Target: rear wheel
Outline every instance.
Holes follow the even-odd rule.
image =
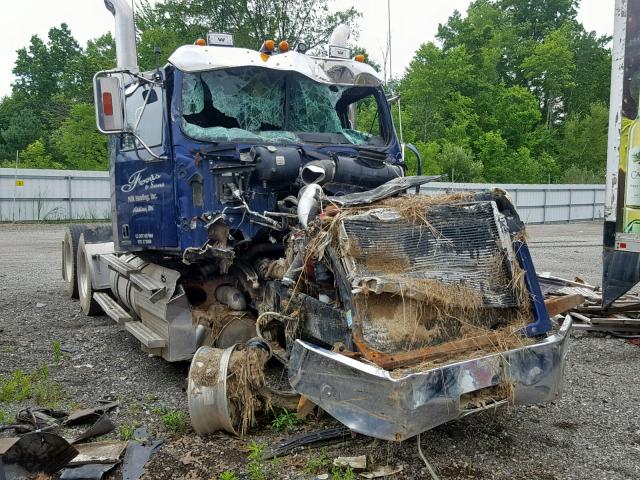
[[[81,235],[86,228],[86,225],[80,224],[71,224],[66,227],[62,248],[62,275],[65,282],[65,292],[69,298],[78,299],[77,269],[77,252],[79,240]]]
[[[81,308],[84,314],[89,316],[96,315],[102,312],[100,305],[93,299],[93,290],[91,280],[91,275],[89,265],[90,260],[87,256],[85,244],[84,234],[81,234],[78,244],[77,255],[77,278],[78,292]]]

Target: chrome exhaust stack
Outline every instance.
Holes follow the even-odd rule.
[[[137,55],[134,16],[133,9],[127,0],[104,0],[105,6],[114,16],[115,20],[115,38],[117,65],[118,69],[127,70],[136,73],[140,70],[137,63]]]

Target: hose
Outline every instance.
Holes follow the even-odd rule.
[[[418,434],[416,438],[417,438],[417,446],[419,457],[421,458],[425,465],[430,475],[433,480],[440,480],[438,476],[435,471],[426,458],[422,451],[421,446],[421,434]]]

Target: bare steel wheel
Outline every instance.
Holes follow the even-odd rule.
[[[80,236],[86,228],[86,225],[78,224],[72,224],[67,226],[62,245],[62,276],[65,283],[65,293],[71,298],[78,299],[77,270],[77,249]]]
[[[89,267],[89,260],[86,252],[84,234],[82,234],[79,239],[77,253],[77,278],[78,292],[81,308],[84,314],[89,316],[98,314],[102,311],[100,306],[93,298],[93,290],[91,280],[91,275]]]
[[[232,403],[227,400],[227,381],[230,358],[236,346],[234,345],[224,350],[207,347],[200,347],[193,357],[188,376],[188,404],[191,423],[196,433],[202,435],[222,430],[238,435],[234,425],[238,422],[237,414]]]

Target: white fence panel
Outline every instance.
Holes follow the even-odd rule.
[[[67,219],[108,219],[111,215],[110,190],[108,172],[61,170],[12,169],[0,168],[0,221],[62,220]]]
[[[497,187],[508,191],[524,223],[542,223],[580,221],[602,219],[604,214],[605,185],[535,185],[513,184],[457,184],[441,182],[435,182],[422,186],[421,192],[429,194],[457,191],[481,191]]]
[[[0,221],[17,221],[83,219],[107,219],[111,215],[109,172],[15,169],[0,168]],[[580,185],[456,184],[445,182],[435,182],[423,186],[421,192],[429,194],[457,191],[481,191],[499,187],[509,192],[524,222],[531,223],[562,222],[601,219],[604,214],[605,185]]]

